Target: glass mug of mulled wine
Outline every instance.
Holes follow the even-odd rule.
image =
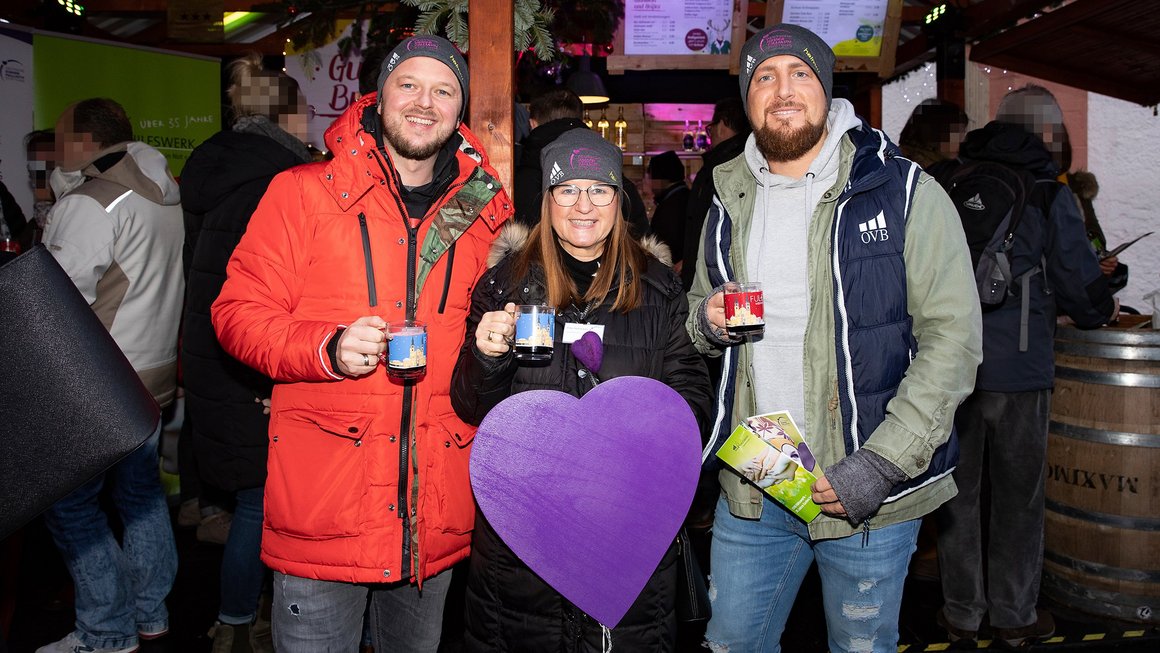
[[[424,322],[415,320],[405,320],[388,323],[386,330],[390,337],[387,345],[386,358],[388,375],[395,379],[413,379],[424,375],[426,370],[427,342],[426,326]]]
[[[514,314],[515,320],[514,355],[517,360],[526,361],[545,361],[551,359],[554,351],[555,308],[547,305],[517,305]]]
[[[757,336],[762,334],[764,330],[764,318],[763,295],[760,282],[726,282],[723,291],[724,310],[726,333],[735,336]]]

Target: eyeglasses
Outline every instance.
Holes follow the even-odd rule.
[[[586,193],[591,204],[597,207],[610,205],[616,196],[617,190],[615,186],[604,184],[595,184],[585,189],[569,184],[563,184],[551,187],[550,192],[554,202],[561,207],[570,207],[576,204],[582,194]]]

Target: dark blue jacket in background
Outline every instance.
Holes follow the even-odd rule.
[[[1096,328],[1107,322],[1113,312],[1114,300],[1085,233],[1084,221],[1075,198],[1061,183],[1054,181],[1059,171],[1050,154],[1039,138],[1012,124],[993,122],[967,134],[959,156],[965,161],[992,161],[1029,172],[1038,180],[1031,193],[1016,233],[1011,258],[1012,275],[1016,278],[1040,264],[1045,270],[1032,276],[1027,351],[1019,352],[1021,301],[1019,296],[1009,297],[1001,308],[983,313],[983,336],[984,358],[978,370],[976,389],[997,392],[1018,392],[1052,388],[1054,376],[1053,343],[1057,312],[1071,317],[1079,328]],[[1011,290],[1021,294],[1022,284],[1016,283]]]

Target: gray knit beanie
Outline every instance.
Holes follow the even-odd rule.
[[[589,129],[577,128],[565,132],[543,148],[541,156],[543,174],[541,190],[546,191],[551,187],[573,179],[591,180],[610,184],[622,189],[622,154],[621,150]]]
[[[382,61],[377,82],[377,92],[381,93],[387,78],[402,61],[414,57],[428,57],[442,62],[451,70],[458,80],[462,91],[462,102],[458,120],[463,121],[468,101],[469,83],[469,73],[465,59],[456,47],[448,40],[436,35],[417,35],[400,42]]]
[[[806,63],[818,78],[824,90],[827,103],[827,109],[832,98],[833,70],[836,59],[832,49],[819,37],[808,29],[790,23],[781,23],[761,30],[748,39],[741,50],[741,70],[739,76],[739,82],[742,99],[747,98],[753,71],[765,60],[778,55],[792,55]],[[748,115],[748,102],[745,109]]]

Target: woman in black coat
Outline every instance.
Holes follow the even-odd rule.
[[[210,308],[226,279],[226,265],[261,197],[276,173],[311,160],[305,144],[307,107],[295,81],[284,74],[261,69],[261,57],[254,55],[231,63],[231,85],[228,91],[236,118],[232,127],[209,138],[193,151],[182,172],[180,183],[186,230],[184,261],[188,284],[183,328],[182,359],[187,421],[191,422],[197,473],[204,486],[233,495],[235,510],[224,551],[221,575],[221,603],[214,633],[214,651],[251,651],[250,624],[254,620],[266,570],[259,558],[267,455],[268,407],[273,381],[228,355],[219,344],[211,322]],[[272,650],[268,644],[257,642],[257,650]]]
[[[452,402],[459,416],[476,424],[502,399],[525,390],[553,389],[579,397],[595,386],[593,375],[561,339],[564,323],[602,326],[603,362],[598,372],[600,380],[629,375],[658,379],[679,392],[688,402],[702,427],[706,421],[712,396],[704,366],[683,327],[688,308],[679,277],[668,267],[665,248],[649,238],[644,247],[630,236],[621,214],[621,152],[589,130],[572,130],[543,150],[544,196],[540,224],[530,232],[517,224],[506,227],[493,252],[494,266],[480,280],[473,295],[465,345],[459,356],[452,388]],[[675,650],[676,549],[672,545],[618,627],[608,632],[539,578],[501,540],[481,512],[477,511],[466,599],[466,649],[472,651],[602,651],[609,635],[614,650],[659,652]],[[516,362],[509,344],[515,332],[512,312],[517,304],[545,304],[557,307],[553,358],[547,365],[531,366]]]

